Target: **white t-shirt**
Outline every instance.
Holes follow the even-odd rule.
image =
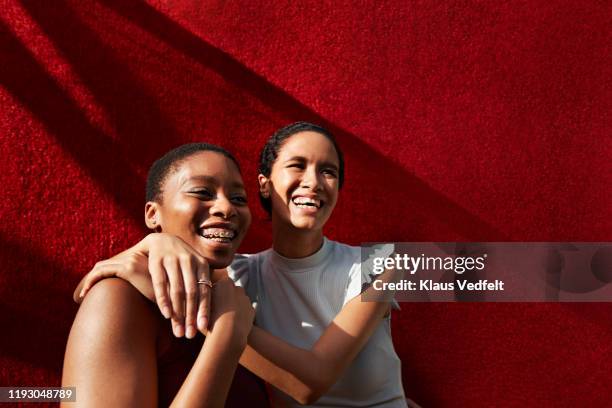
[[[371,273],[366,272],[371,268],[361,268],[361,249],[325,239],[321,249],[309,257],[296,259],[285,258],[271,249],[252,255],[238,255],[228,270],[229,275],[239,286],[243,286],[250,299],[257,304],[255,324],[292,345],[305,349],[310,349],[346,303],[361,293],[362,282],[371,282]],[[311,407],[357,407],[372,406],[389,408],[406,407],[401,378],[401,363],[393,348],[389,318],[384,318],[368,341],[335,385]],[[273,387],[272,404],[276,407],[303,407],[284,393]]]

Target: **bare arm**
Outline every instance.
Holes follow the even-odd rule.
[[[157,331],[155,315],[150,312],[150,307],[135,290],[119,279],[107,279],[95,287],[79,309],[69,336],[64,362],[62,384],[66,386],[75,386],[77,393],[77,405],[82,406],[157,406],[157,376],[155,340]]]
[[[127,283],[119,279],[106,279],[95,286],[84,301],[78,313],[69,337],[64,364],[62,384],[77,387],[77,403],[84,406],[157,406],[156,342],[157,328],[156,323],[157,319],[146,300]],[[223,407],[238,360],[246,342],[246,336],[251,326],[253,313],[245,294],[231,283],[219,287],[219,297],[223,299],[214,318],[213,326],[191,370],[174,400],[172,405],[185,406]]]
[[[326,392],[339,378],[365,344],[389,308],[389,302],[362,302],[356,298],[347,303],[310,350],[295,347],[255,326],[249,335],[248,346],[239,362],[261,378],[285,392],[301,403],[313,402]],[[145,268],[133,268],[124,278],[129,281],[151,300],[155,300],[151,281]],[[394,271],[388,271],[379,278],[385,281],[396,279]],[[158,274],[164,274],[162,269],[149,271],[153,280],[159,280]],[[158,305],[161,299],[157,298]]]
[[[333,386],[366,343],[390,307],[387,302],[361,302],[358,297],[347,303],[310,350],[295,347],[259,328],[254,326],[248,338],[248,345],[240,360],[241,364],[260,377],[291,396],[302,404],[310,404],[317,400]]]
[[[241,354],[246,346],[247,336],[252,326],[254,312],[247,297],[242,288],[235,287],[231,280],[227,279],[217,282],[213,292],[213,303],[215,307],[211,317],[212,327],[208,333],[202,349],[194,365],[173,402],[172,406],[181,406],[223,407]]]
[[[362,302],[358,297],[347,303],[310,350],[295,347],[263,330],[254,326],[248,336],[248,344],[239,362],[258,376],[304,404],[312,403],[327,391],[339,378],[365,344],[389,308],[388,302]],[[154,300],[151,281],[148,280],[149,289],[145,291],[150,299]]]
[[[80,303],[89,289],[98,281],[110,277],[118,277],[128,281],[149,299],[156,299],[163,316],[171,319],[174,333],[178,337],[185,335],[189,338],[194,337],[198,329],[203,332],[207,329],[210,312],[210,288],[206,285],[196,285],[198,279],[210,280],[210,271],[207,261],[194,249],[178,237],[162,233],[151,233],[132,247],[109,259],[98,262],[94,267],[79,283],[72,296],[76,303]]]

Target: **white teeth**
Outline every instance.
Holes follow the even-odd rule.
[[[212,239],[218,241],[225,242],[234,238],[236,234],[233,230],[222,228],[207,228],[202,231],[201,235],[208,239]]]
[[[297,197],[293,199],[294,203],[299,206],[305,206],[303,207],[310,206],[314,206],[318,208],[321,206],[321,200],[309,198],[310,197]]]

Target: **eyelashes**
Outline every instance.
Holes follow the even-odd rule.
[[[334,170],[329,169],[325,169],[321,172],[334,178],[337,178],[338,176],[337,172]]]
[[[203,190],[192,190],[191,193],[199,197],[209,199],[214,197],[213,193],[206,189],[201,189]]]
[[[215,194],[207,189],[200,189],[196,190],[193,190],[189,192],[194,195],[198,198],[204,201],[207,201],[215,199]],[[247,197],[243,195],[235,195],[228,198],[233,203],[239,205],[246,205],[248,202]]]
[[[338,172],[334,169],[329,168],[325,168],[320,170],[321,173],[327,176],[330,176],[334,178],[338,178]],[[299,163],[293,163],[288,165],[285,167],[291,169],[305,170],[306,165]]]
[[[248,202],[246,196],[234,196],[236,197],[232,197],[231,200],[232,202],[236,202],[241,205],[246,205]]]

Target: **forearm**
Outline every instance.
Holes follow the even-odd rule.
[[[257,375],[303,404],[314,402],[334,385],[363,347],[381,321],[382,317],[390,306],[384,302],[362,302],[358,299],[353,299],[326,329],[311,349],[304,349],[291,345],[260,328],[254,326],[248,338],[248,346],[240,360],[241,364]],[[357,319],[353,316],[362,316]]]
[[[246,339],[234,330],[233,325],[217,322],[213,330],[209,333],[199,354],[191,370],[173,401],[172,406],[182,406],[223,407],[227,397],[240,356],[246,344]]]
[[[120,278],[128,282],[138,290],[142,294],[150,300],[155,302],[155,294],[150,274],[148,268],[148,257],[151,245],[157,234],[150,234],[133,246],[118,254],[109,259],[98,262],[90,272],[81,279],[76,288],[73,294],[73,299],[76,303],[80,303],[87,292],[94,284],[106,278],[115,277]]]
[[[318,354],[316,349],[308,350],[293,346],[263,330],[254,326],[248,338],[248,344],[239,361],[242,365],[267,382],[289,395],[301,404],[313,402],[324,393],[337,379],[336,370],[333,366],[333,362]]]
[[[135,245],[115,255],[107,260],[99,262],[94,267],[88,274],[84,276],[78,284],[73,293],[73,300],[77,303],[81,303],[84,293],[84,288],[90,288],[96,282],[105,278],[116,277],[123,279],[129,282],[139,290],[144,295],[151,300],[155,301],[152,285],[150,285],[143,279],[144,277],[133,274],[135,276],[123,276],[118,272],[122,269],[118,267],[112,272],[106,267],[107,273],[101,272],[100,269],[105,269],[105,267],[100,267],[101,264],[109,264],[113,262],[118,266],[122,265],[121,259],[125,263],[125,258],[132,256],[133,260],[135,255],[140,255],[143,259],[147,258],[149,251],[153,234],[149,234]],[[91,276],[95,271],[99,275],[92,283]]]

